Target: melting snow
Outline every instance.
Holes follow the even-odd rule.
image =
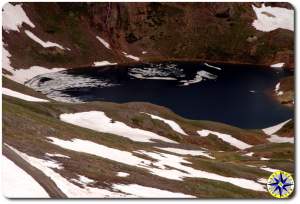
[[[136,61],[140,61],[140,58],[126,53],[127,52],[122,52],[125,56],[126,57],[132,59]]]
[[[29,30],[25,30],[26,35],[34,41],[41,45],[42,47],[46,48],[53,47],[57,47],[63,50],[64,50],[64,47],[56,43],[51,42],[49,41],[45,42],[39,38],[31,32]]]
[[[282,137],[275,134],[277,132],[286,124],[292,119],[290,119],[274,126],[267,128],[263,129],[263,132],[271,137],[268,138],[268,139],[270,142],[279,143],[286,143],[286,142],[290,143],[294,143],[294,137]]]
[[[272,173],[276,171],[278,171],[278,169],[275,169],[264,166],[263,166],[259,168],[261,169],[269,172],[273,172]]]
[[[223,70],[219,67],[218,67],[211,65],[207,63],[204,63],[205,66],[219,70]]]
[[[200,156],[203,156],[211,159],[215,159],[215,157],[211,156],[207,153],[205,152],[207,151],[199,150],[189,150],[177,148],[173,148],[169,147],[165,148],[159,147],[155,147],[158,149],[159,149],[173,153],[179,154],[182,155]]]
[[[217,77],[217,76],[210,73],[206,71],[202,70],[200,71],[198,71],[194,79],[190,80],[182,80],[179,82],[183,83],[183,86],[189,86],[187,85],[198,83],[206,79],[216,79]]]
[[[108,61],[96,61],[98,62],[94,62],[93,66],[104,66],[113,65],[117,65],[117,63],[112,63]]]
[[[127,184],[129,185],[123,184],[114,184],[112,188],[117,189],[125,193],[131,194],[142,198],[195,198],[195,196],[188,195],[181,193],[177,193],[150,187],[147,187],[136,184]]]
[[[264,178],[259,178],[257,181],[257,182],[265,184],[267,184],[268,180]]]
[[[17,98],[28,101],[37,102],[49,102],[48,100],[42,99],[27,95],[11,90],[7,88],[2,87],[2,94]]]
[[[183,77],[184,76],[183,71],[182,69],[178,69],[176,64],[150,64],[149,67],[138,68],[134,68],[130,69],[128,75],[140,79],[159,80],[178,80],[175,78],[179,77]]]
[[[277,95],[278,96],[283,95],[283,91],[279,91],[280,89],[280,82],[276,84],[275,88],[275,92]]]
[[[64,148],[75,151],[82,152],[95,155],[104,158],[119,162],[124,164],[142,168],[149,170],[151,173],[161,177],[176,180],[182,180],[186,177],[191,177],[204,178],[208,179],[221,181],[230,183],[239,187],[259,191],[265,191],[265,187],[254,181],[246,179],[241,178],[227,177],[216,174],[203,171],[192,168],[183,164],[190,164],[192,163],[179,156],[157,152],[148,152],[143,150],[135,151],[135,153],[145,156],[145,155],[157,161],[148,160],[135,156],[129,152],[111,148],[85,140],[75,139],[68,141],[63,140],[56,138],[51,137],[52,143]]]
[[[161,117],[147,113],[144,114],[146,114],[150,116],[151,116],[152,119],[158,120],[162,121],[168,125],[175,131],[181,134],[186,135],[187,135],[181,127],[175,122],[171,120],[165,119]]]
[[[107,42],[102,38],[98,36],[95,37],[106,47],[106,48],[111,49],[111,48],[108,42]]]
[[[45,190],[41,187],[39,183],[34,180],[30,175],[18,166],[13,162],[3,155],[2,156],[2,186],[4,196],[8,198],[48,198],[49,196]]]
[[[63,91],[70,88],[101,87],[110,87],[119,85],[115,84],[106,79],[94,78],[91,77],[71,75],[64,71],[59,72],[50,73],[37,76],[26,82],[26,85],[35,90],[41,92],[46,95],[50,98],[58,101],[67,102],[82,102],[82,99],[74,97],[72,97]]]
[[[273,30],[275,30],[279,28],[285,29],[293,31],[294,29],[294,11],[289,9],[278,7],[265,6],[263,3],[260,8],[253,5],[252,6],[253,9],[256,14],[257,19],[253,21],[252,25],[258,30],[265,32],[269,32]]]
[[[219,138],[225,142],[230,144],[230,145],[234,146],[239,149],[244,149],[252,147],[252,145],[246,144],[246,143],[235,138],[228,134],[225,134],[213,131],[203,129],[203,130],[197,132],[200,136],[205,137],[209,135],[210,134],[216,135]]]
[[[250,152],[243,155],[246,156],[252,157],[254,154],[254,152]]]
[[[131,174],[124,172],[119,172],[118,171],[117,176],[122,177],[127,177]]]
[[[72,198],[88,198],[117,197],[125,197],[126,195],[119,193],[114,192],[104,189],[90,187],[84,184],[83,188],[82,188],[72,183],[58,173],[54,170],[56,168],[61,170],[61,166],[57,162],[45,160],[37,158],[30,156],[11,147],[10,148],[31,165],[35,167],[41,171],[53,181],[57,186],[67,197]],[[79,183],[83,181],[78,180]]]
[[[67,158],[71,158],[68,156],[60,154],[56,154],[46,153],[45,155],[49,157],[56,157]]]
[[[21,24],[25,23],[31,27],[34,28],[35,26],[30,20],[23,9],[21,4],[12,5],[11,3],[5,3],[2,9],[2,17],[3,29],[7,32],[8,32],[11,30],[20,32],[19,28],[23,25]]]
[[[106,116],[104,112],[98,111],[91,111],[89,112],[83,112],[71,114],[61,114],[60,119],[65,122],[82,127],[91,129],[99,132],[103,132],[113,134],[120,136],[125,137],[131,140],[139,142],[154,142],[151,140],[160,140],[164,142],[177,143],[173,141],[162,136],[156,134],[152,132],[136,128],[129,127],[125,123],[117,121],[112,121],[112,119]]]
[[[142,51],[142,54],[147,54],[149,52],[145,51]]]
[[[286,64],[284,63],[278,63],[270,65],[270,67],[275,68],[281,68]]]
[[[269,159],[271,158],[267,158],[263,157],[259,159],[265,161],[271,160]]]
[[[271,135],[277,132],[286,124],[290,121],[292,120],[290,119],[288,120],[287,120],[274,126],[267,128],[263,129],[263,130],[267,135]]]

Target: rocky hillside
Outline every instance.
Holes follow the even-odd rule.
[[[3,99],[3,131],[4,191],[4,195],[11,198],[25,196],[30,197],[75,198],[94,197],[101,198],[105,197],[116,198],[122,197],[167,198],[271,198],[270,194],[266,191],[266,180],[270,174],[278,169],[294,174],[294,144],[293,121],[289,120],[273,127],[262,130],[246,130],[215,122],[187,120],[162,107],[145,103],[131,103],[121,104],[98,102],[79,104],[61,103],[47,100],[37,93],[10,80],[4,78]],[[25,182],[26,188],[20,182]],[[20,177],[19,171],[23,172]],[[9,188],[13,184],[14,188]]]
[[[51,68],[56,67],[72,68],[92,65],[96,62],[117,63],[135,63],[139,61],[192,60],[234,63],[247,63],[269,65],[282,62],[286,68],[294,68],[294,54],[293,9],[291,5],[286,3],[263,4],[257,3],[127,3],[33,3],[11,4],[7,3],[3,9],[3,17],[4,25],[3,40],[11,65],[15,69],[24,69],[34,66],[39,66]],[[15,13],[20,13],[21,19],[17,19],[17,25],[9,25]],[[274,27],[266,25],[280,25]]]

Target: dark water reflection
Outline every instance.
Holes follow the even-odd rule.
[[[262,128],[270,126],[293,117],[293,110],[282,105],[276,102],[268,93],[273,90],[280,78],[292,74],[285,71],[280,71],[269,68],[261,68],[243,65],[215,65],[223,69],[220,70],[197,63],[166,63],[168,64],[144,65],[129,67],[95,68],[74,70],[68,73],[75,75],[105,79],[109,79],[112,83],[119,84],[118,86],[107,87],[71,88],[63,91],[73,97],[77,97],[85,101],[94,101],[96,100],[118,102],[119,103],[125,102],[140,101],[161,105],[169,108],[181,116],[191,119],[217,121],[233,125],[244,128]],[[212,75],[200,82],[184,86],[182,80],[192,80],[200,70],[206,71]],[[156,80],[152,79],[138,79],[142,77],[147,78],[156,78]],[[158,80],[157,77],[161,77],[169,80]],[[132,68],[140,68],[133,71]]]

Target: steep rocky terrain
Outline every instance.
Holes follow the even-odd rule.
[[[12,31],[3,32],[3,42],[7,44],[6,48],[11,55],[11,63],[13,68],[26,68],[36,65],[47,67],[76,67],[92,65],[96,61],[107,61],[117,63],[134,63],[135,59],[125,54],[137,57],[142,61],[197,60],[203,61],[262,64],[268,66],[275,63],[283,62],[287,68],[294,68],[294,32],[287,29],[273,29],[267,32],[256,29],[253,24],[257,18],[254,8],[260,8],[262,4],[240,3],[175,3],[53,3],[23,3],[22,6],[32,25],[24,23],[17,31]],[[26,34],[26,30],[43,40],[57,43],[66,49],[53,46],[46,49],[35,42]],[[271,5],[283,8],[293,9],[291,5],[285,3]],[[268,12],[261,11],[263,15],[268,15]],[[104,44],[100,42],[97,36],[101,38]],[[270,18],[275,16],[269,13]]]

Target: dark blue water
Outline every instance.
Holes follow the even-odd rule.
[[[191,119],[217,121],[237,126],[243,128],[262,128],[270,126],[293,117],[293,110],[278,103],[270,96],[280,78],[293,74],[286,71],[280,71],[269,68],[265,68],[242,65],[214,65],[223,69],[221,70],[211,68],[199,63],[177,63],[174,66],[167,63],[160,65],[151,65],[151,73],[146,73],[146,77],[170,77],[178,80],[164,80],[140,79],[130,76],[132,68],[148,69],[150,65],[140,65],[129,67],[95,68],[73,70],[68,74],[105,79],[109,79],[111,82],[120,85],[109,87],[73,88],[68,89],[63,92],[72,96],[77,97],[85,101],[94,101],[98,100],[115,102],[120,103],[138,101],[148,102],[167,107],[176,113],[184,117]],[[194,78],[196,73],[202,69],[218,78],[211,77],[200,82],[184,86],[182,80],[190,80]],[[165,72],[156,74],[156,70],[163,70],[168,67]]]

